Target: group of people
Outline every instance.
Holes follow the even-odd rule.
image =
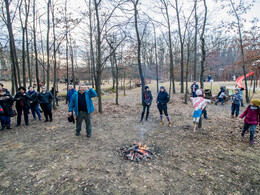
[[[0,129],[4,131],[5,127],[10,130],[11,117],[14,116],[14,111],[12,107],[13,103],[16,102],[17,120],[17,126],[21,125],[22,112],[24,115],[25,124],[29,126],[28,114],[30,109],[35,120],[36,120],[36,114],[41,121],[41,115],[39,105],[40,105],[45,117],[45,122],[52,121],[52,104],[53,96],[51,92],[47,91],[45,86],[42,86],[42,90],[39,94],[35,91],[33,86],[28,88],[28,92],[24,87],[19,87],[18,91],[14,97],[11,96],[9,91],[0,83],[0,117],[2,128]],[[86,127],[87,137],[90,138],[92,134],[91,114],[94,110],[94,106],[92,100],[97,94],[94,89],[88,87],[83,85],[79,85],[79,89],[77,92],[70,84],[67,94],[68,108],[68,116],[74,118],[73,113],[74,112],[76,116],[76,136],[80,135],[83,120],[85,121]],[[244,125],[240,136],[244,137],[247,130],[250,128],[250,143],[254,145],[254,139],[255,129],[260,120],[260,100],[254,99],[239,118],[245,118]],[[204,113],[204,118],[207,118],[207,113],[206,109],[207,103],[211,103],[211,100],[205,99],[205,92],[194,82],[191,87],[192,96],[191,98],[194,108],[193,119],[195,131],[201,122],[201,117]],[[168,114],[167,105],[170,99],[169,95],[163,86],[161,86],[156,101],[160,116],[160,124],[164,125],[163,112],[166,117],[168,122],[168,126],[172,126],[169,115]],[[145,86],[145,89],[142,94],[142,101],[143,109],[140,122],[142,122],[146,113],[145,121],[148,121],[150,107],[154,98],[148,86]],[[235,93],[231,95],[231,118],[238,117],[239,113],[240,105],[243,99],[241,93],[241,89],[235,89]],[[227,97],[226,90],[222,86],[218,95],[218,99],[215,104],[219,102],[223,102],[224,97]]]
[[[260,123],[260,100],[254,99],[252,100],[250,104],[243,113],[243,114],[239,116],[240,107],[245,107],[244,104],[243,99],[242,97],[244,88],[236,88],[234,94],[231,94],[231,118],[237,118],[239,117],[241,119],[245,117],[244,122],[244,124],[241,135],[243,137],[245,136],[245,132],[250,128],[250,143],[254,145],[254,141],[255,129],[258,123],[259,125]],[[193,119],[194,125],[194,131],[198,127],[200,122],[201,122],[201,118],[202,114],[206,112],[206,107],[207,103],[211,103],[211,101],[206,99],[204,99],[204,95],[203,90],[198,88],[200,87],[195,83],[195,80],[191,87],[192,97],[191,99],[194,107]],[[217,100],[215,103],[216,106],[220,101],[223,106],[225,101],[229,94],[226,94],[226,89],[222,86],[221,85],[220,90],[220,91],[217,96]]]
[[[34,120],[38,119],[41,120],[42,118],[40,109],[39,104],[44,114],[45,118],[45,122],[52,121],[52,104],[53,96],[51,92],[47,91],[45,86],[42,86],[42,91],[39,93],[36,92],[33,86],[28,87],[28,91],[22,86],[18,88],[18,91],[13,98],[9,92],[0,82],[0,109],[1,131],[6,128],[11,130],[11,118],[17,114],[17,120],[16,127],[20,127],[22,119],[22,113],[24,116],[25,125],[29,126],[29,119],[28,115],[31,109],[31,112]],[[14,102],[16,102],[15,105],[16,110],[13,107]]]

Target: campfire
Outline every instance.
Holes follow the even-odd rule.
[[[144,160],[151,159],[151,156],[154,154],[146,147],[147,146],[140,143],[133,143],[133,144],[128,147],[129,146],[125,146],[121,148],[121,151],[123,155],[126,160],[130,160],[135,162],[139,162]]]

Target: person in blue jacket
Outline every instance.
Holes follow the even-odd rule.
[[[164,87],[162,85],[160,88],[160,92],[158,93],[157,100],[157,106],[160,113],[160,120],[161,118],[160,124],[164,125],[163,116],[163,111],[164,113],[167,118],[168,122],[168,126],[172,126],[170,121],[170,117],[168,115],[167,108],[167,104],[169,101],[170,100],[169,95],[166,91]]]
[[[197,97],[196,92],[199,88],[198,84],[196,84],[196,81],[194,81],[190,88],[191,88],[192,96],[193,97]]]
[[[68,106],[70,103],[71,98],[75,91],[76,93],[76,91],[73,87],[73,85],[69,85],[68,87],[67,96]]]
[[[91,114],[94,110],[94,106],[92,101],[92,97],[93,98],[97,96],[97,94],[94,89],[87,87],[87,88],[86,92],[83,85],[80,85],[79,87],[79,91],[74,92],[70,100],[69,109],[69,115],[71,116],[73,113],[74,110],[76,117],[76,136],[79,136],[81,131],[82,125],[83,120],[85,120],[86,126],[87,137],[90,138],[92,134],[91,115]]]

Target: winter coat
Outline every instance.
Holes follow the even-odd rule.
[[[169,99],[170,101],[168,93],[165,91],[161,92],[161,91],[158,93],[157,100],[158,105],[157,105],[159,109],[163,109],[163,108],[167,107],[167,103],[169,102]]]
[[[239,104],[239,106],[242,99],[242,97],[240,93],[236,93],[238,94],[233,94],[231,100],[232,103],[235,104]],[[234,98],[236,99],[233,99]]]
[[[67,95],[67,99],[70,103],[71,98],[74,93],[75,92],[77,91],[73,88],[74,89],[68,90]]]
[[[21,107],[29,108],[30,106],[30,100],[31,100],[30,96],[26,93],[23,94],[25,94],[24,96],[21,92],[17,92],[14,98],[14,101],[16,101],[16,108]]]
[[[92,89],[90,89],[86,91],[85,92],[85,96],[87,108],[89,114],[93,112],[94,110],[94,106],[91,98],[93,98],[97,96],[97,94],[95,90],[91,88]],[[71,100],[69,106],[69,112],[73,112],[74,111],[76,116],[78,116],[78,95],[79,91],[75,91],[71,98]]]
[[[14,101],[13,97],[9,94],[9,95],[6,94],[1,96],[0,94],[0,97],[7,97],[8,95],[9,99],[0,100],[0,104],[2,107],[4,111],[4,113],[0,115],[5,116],[12,116],[13,114],[12,110],[12,106]]]
[[[228,96],[224,93],[226,92],[222,92],[219,96],[219,98],[221,98],[222,99],[227,97]]]
[[[29,90],[27,93],[30,97],[31,98],[30,102],[30,106],[33,107],[37,106],[38,104],[38,96],[37,92],[33,91],[32,94]]]
[[[145,106],[149,103],[150,106],[153,100],[152,94],[150,90],[148,91],[144,91],[142,94],[142,104]]]
[[[53,97],[53,95],[48,91],[44,92],[46,93],[40,92],[38,95],[38,103],[41,104],[48,104],[52,103]]]
[[[226,90],[223,88],[222,88],[220,92],[219,92],[217,96],[219,97],[221,94],[222,93],[224,92],[224,94]]]
[[[196,91],[199,87],[198,84],[197,84],[192,84],[190,88],[191,88],[191,92],[197,92]],[[195,91],[194,91],[193,90],[194,85],[195,85]]]
[[[245,117],[245,118],[244,122],[248,124],[257,125],[260,121],[259,116],[260,118],[260,111],[259,107],[249,106],[243,113],[239,118],[241,118],[241,119]]]

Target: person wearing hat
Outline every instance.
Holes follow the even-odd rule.
[[[197,97],[196,94],[196,92],[199,88],[198,84],[196,84],[196,81],[194,81],[190,88],[191,88],[192,96],[193,97]]]
[[[253,100],[252,100],[250,104],[239,118],[241,118],[241,119],[245,117],[244,122],[244,124],[241,135],[243,137],[245,136],[245,132],[250,128],[250,144],[254,145],[254,141],[255,129],[257,125],[260,121],[260,110],[259,108],[260,104],[260,100],[255,99]]]
[[[240,108],[240,105],[242,97],[239,92],[239,89],[235,89],[235,93],[232,95],[231,100],[232,105],[231,108],[231,118],[234,118],[235,111],[236,113],[236,118],[238,117]]]
[[[40,105],[44,113],[45,118],[45,122],[51,121],[50,122],[54,121],[53,120],[52,113],[52,104],[53,96],[51,92],[47,91],[45,86],[42,86],[42,90],[38,95],[38,102]]]
[[[145,86],[145,90],[142,94],[142,99],[143,111],[142,113],[140,122],[142,122],[145,112],[145,111],[147,107],[146,117],[146,121],[148,121],[149,111],[151,104],[153,100],[152,94],[151,91],[150,91],[148,86]]]
[[[70,102],[72,96],[76,90],[73,88],[73,85],[69,85],[68,88],[67,95],[67,99],[68,104],[69,106]]]
[[[27,94],[26,93],[26,89],[22,86],[18,88],[18,92],[16,94],[14,98],[14,101],[16,101],[17,119],[17,127],[21,125],[21,122],[22,112],[24,113],[24,117],[25,123],[27,126],[29,125],[28,116],[30,106],[30,102],[29,102],[31,99],[29,95]]]
[[[241,107],[245,107],[243,99],[243,94],[244,88],[243,87],[239,89],[239,92],[242,98],[241,99]]]
[[[0,114],[1,125],[2,125],[1,129],[0,129],[1,131],[4,130],[5,127],[7,127],[7,129],[11,129],[10,125],[12,113],[12,106],[14,101],[11,95],[7,93],[5,89],[0,89],[0,106],[2,107],[3,111],[4,112]]]
[[[0,85],[0,90],[4,90],[6,93],[6,95],[10,95],[10,92],[5,88],[4,87],[4,86],[1,82]]]
[[[27,93],[31,98],[30,103],[30,109],[31,109],[34,120],[36,120],[36,113],[39,119],[40,120],[41,120],[41,116],[38,103],[38,95],[36,91],[35,92],[34,87],[31,86],[27,88],[29,89]]]
[[[168,94],[163,86],[160,87],[160,92],[158,93],[157,100],[157,107],[159,111],[160,115],[160,124],[164,125],[163,116],[163,111],[164,113],[167,118],[168,122],[168,126],[172,126],[170,121],[170,117],[168,116],[167,107],[167,103],[168,103],[170,99],[169,100],[169,96]]]
[[[194,127],[194,131],[198,128],[196,127],[201,128],[202,126],[201,116],[204,112],[205,107],[206,108],[207,103],[211,103],[211,100],[205,99],[201,96],[203,96],[203,91],[200,89],[199,88],[196,92],[197,97],[191,97],[191,100],[193,104],[194,108],[193,119]]]
[[[87,87],[87,90],[85,90],[83,85],[80,85],[79,87],[79,91],[74,92],[74,93],[71,98],[71,100],[69,106],[69,115],[70,117],[73,113],[74,110],[76,117],[76,136],[79,136],[81,131],[83,119],[84,121],[85,119],[87,136],[89,139],[92,135],[91,115],[91,114],[94,110],[94,106],[92,101],[92,97],[93,98],[97,96],[97,94],[94,89]]]

